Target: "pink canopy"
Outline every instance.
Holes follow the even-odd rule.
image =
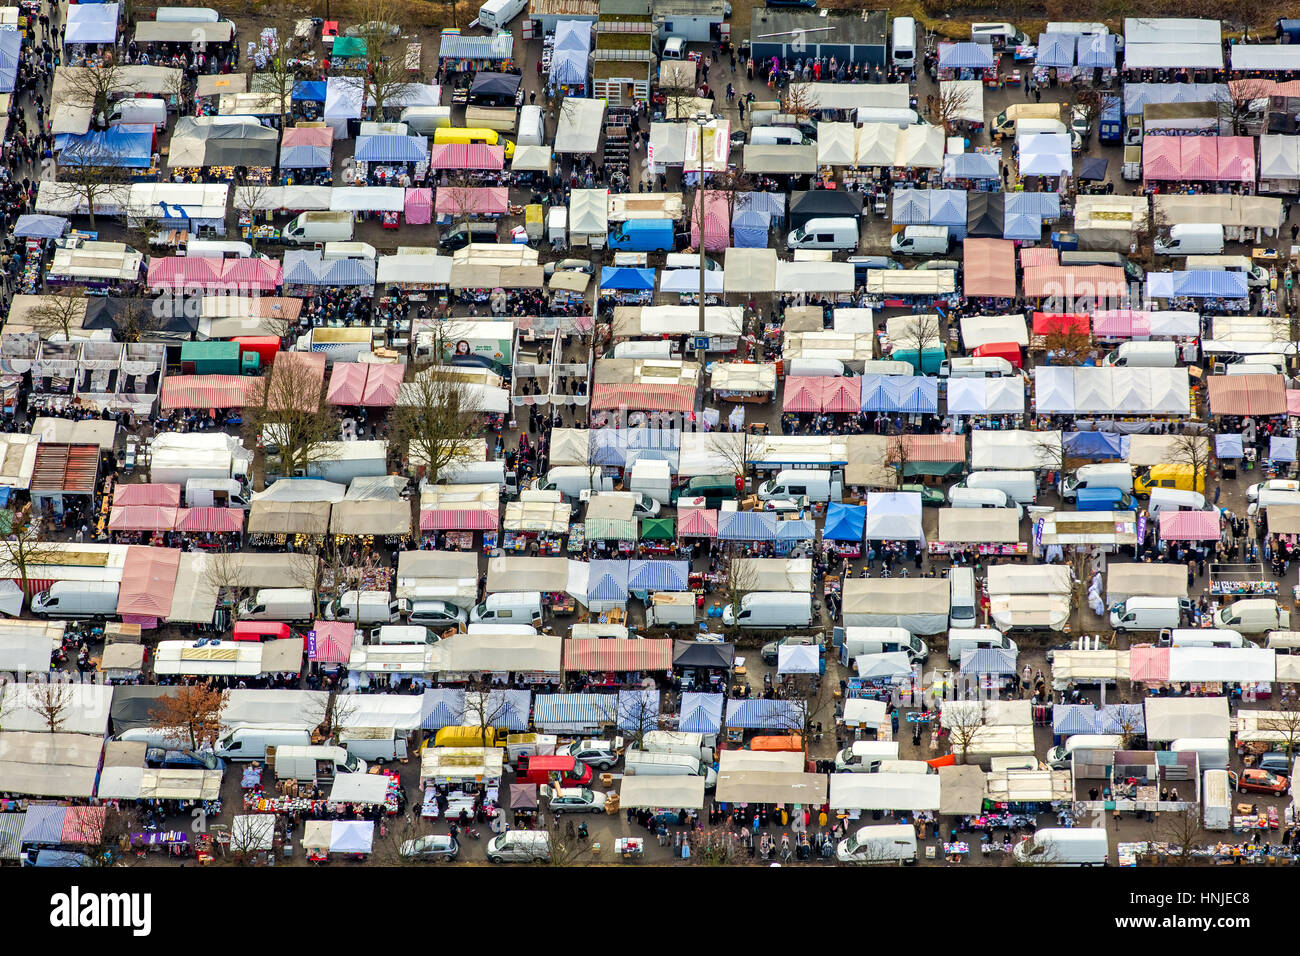
[[[1183,137],[1167,136],[1152,136],[1143,138],[1142,151],[1143,177],[1149,179],[1172,180],[1181,179],[1181,148],[1178,141]]]
[[[504,147],[475,143],[470,144],[433,144],[431,148],[430,169],[484,170],[502,170],[504,166]]]
[[[1243,136],[1219,137],[1217,178],[1226,181],[1254,182],[1256,169],[1253,137]]]
[[[1021,247],[1020,252],[1020,259],[1022,267],[1039,266],[1054,266],[1059,264],[1059,252],[1053,247]]]
[[[823,390],[821,377],[805,376],[787,377],[783,403],[783,412],[820,412],[822,408],[822,398]]]
[[[825,389],[823,397],[824,411],[831,413],[846,413],[857,414],[862,409],[861,381],[858,377],[838,376],[825,379]]]
[[[1182,178],[1189,180],[1218,180],[1218,147],[1216,138],[1198,136],[1174,137],[1181,142],[1181,155]]]
[[[282,264],[279,260],[255,258],[220,259],[194,256],[170,257],[152,257],[149,262],[148,284],[151,289],[183,289],[190,286],[244,293],[251,291],[272,292],[281,285],[283,276]]]
[[[213,507],[199,507],[201,508],[177,509],[175,531],[197,533],[207,532],[216,533],[239,533],[243,531],[245,510],[237,508]]]
[[[295,388],[294,396],[290,401],[298,410],[315,412],[319,407],[321,387],[324,381],[327,358],[324,352],[281,351],[277,352],[270,374],[273,383],[276,376],[293,375],[292,365],[303,366],[303,372],[282,389],[269,389],[267,405],[273,409],[285,403],[290,384]]]
[[[1159,517],[1160,539],[1168,540],[1216,541],[1221,537],[1219,512],[1215,511],[1182,511],[1178,512],[1162,511]]]
[[[859,379],[840,376],[802,376],[788,378],[784,397],[783,412],[839,412],[856,413],[861,410],[861,384]]]
[[[406,368],[400,364],[354,363],[336,363],[332,370],[327,399],[331,404],[349,406],[389,407],[395,405]]]
[[[361,405],[367,374],[367,363],[335,363],[332,370],[326,399],[333,405]]]
[[[1150,334],[1150,313],[1143,311],[1122,309],[1118,310],[1101,310],[1093,313],[1093,327],[1094,335],[1107,338],[1130,338],[1136,336],[1145,336]]]
[[[301,146],[332,148],[334,134],[332,129],[323,125],[319,127],[291,127],[284,130],[282,136],[282,147]]]
[[[151,505],[129,505],[123,506],[115,504],[111,509],[108,527],[109,532],[130,531],[152,531],[171,530],[176,526],[177,508]]]
[[[729,247],[730,222],[728,206],[725,193],[715,190],[704,190],[704,248],[709,251],[722,251]],[[691,244],[698,249],[700,243],[699,226],[700,193],[698,190],[692,211]]]
[[[483,508],[471,509],[448,508],[440,509],[420,510],[420,527],[422,531],[454,530],[459,531],[496,531],[499,526],[499,510]]]
[[[182,375],[164,377],[159,400],[160,408],[165,411],[180,408],[242,408],[248,403],[250,394],[259,394],[256,390],[262,385],[263,379],[259,377],[232,375]]]
[[[180,506],[180,484],[142,483],[140,484],[117,484],[114,490],[113,506],[151,505],[174,508]]]
[[[444,186],[436,189],[435,210],[437,214],[455,217],[491,215],[504,215],[508,210],[508,187],[486,187]]]
[[[124,565],[117,610],[119,615],[130,615],[143,624],[150,619],[163,618],[170,614],[181,551],[177,549],[132,546],[128,548]]]
[[[1295,416],[1300,416],[1300,390],[1287,390],[1285,393],[1288,415]]]
[[[1145,645],[1130,647],[1129,660],[1130,681],[1152,683],[1169,681],[1169,649]]]
[[[1173,181],[1218,181],[1253,182],[1255,178],[1255,156],[1253,139],[1249,137],[1223,136],[1148,136],[1143,140],[1143,179],[1148,180]]]
[[[355,625],[351,623],[318,621],[313,626],[315,633],[314,642],[308,641],[308,655],[310,660],[324,663],[345,664],[349,661],[355,633]]]
[[[404,199],[404,212],[406,223],[410,225],[423,225],[430,224],[432,218],[431,213],[433,202],[431,188],[424,188],[413,187],[406,189]]]
[[[700,537],[717,538],[718,512],[712,509],[689,508],[678,508],[678,537]]]

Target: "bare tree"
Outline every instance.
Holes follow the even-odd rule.
[[[332,407],[325,402],[323,382],[312,365],[305,361],[289,360],[296,353],[280,353],[270,372],[251,388],[243,412],[244,429],[254,445],[263,445],[278,459],[281,475],[289,476],[306,472],[309,466],[323,459],[329,453],[326,443],[337,437],[338,428]]]
[[[250,92],[276,97],[282,125],[287,125],[292,109],[292,92],[299,75],[294,56],[299,41],[296,36],[297,12],[278,3],[260,12],[259,19],[262,30],[270,28],[276,31],[277,41],[274,51],[266,58],[264,67],[251,76],[249,86]]]
[[[117,158],[98,141],[84,140],[63,150],[60,155],[59,170],[62,181],[74,186],[86,204],[90,229],[96,229],[95,215],[103,200],[129,181],[126,170],[117,163]]]
[[[916,375],[923,374],[924,353],[928,350],[944,348],[940,318],[937,314],[917,314],[909,316],[901,316],[889,321],[889,337],[893,355],[903,352],[916,352],[914,367]]]
[[[248,242],[256,252],[258,240],[255,227],[258,213],[264,211],[263,203],[276,187],[272,182],[245,181],[238,184],[233,191],[233,200],[236,212],[248,218],[251,227],[248,233]]]
[[[570,819],[561,823],[557,816],[552,814],[543,828],[549,835],[549,858],[541,864],[553,867],[568,867],[583,864],[592,860],[591,843],[577,836],[573,823]]]
[[[727,607],[731,608],[734,623],[730,629],[734,635],[740,635],[739,620],[744,596],[758,589],[759,581],[758,572],[754,565],[732,554],[727,557],[725,579],[723,583],[723,592]]]
[[[1094,353],[1095,345],[1090,326],[1085,317],[1082,323],[1073,316],[1064,316],[1053,322],[1047,333],[1043,337],[1043,345],[1053,356],[1054,364],[1077,366],[1084,364]]]
[[[708,453],[723,462],[729,474],[737,481],[735,497],[738,501],[742,497],[749,470],[748,449],[748,436],[744,433],[719,431],[708,433],[705,443]]]
[[[502,728],[512,713],[509,699],[504,692],[495,692],[489,690],[465,691],[463,717],[464,725],[478,728],[480,740],[486,745],[489,735],[489,730]]]
[[[71,685],[64,680],[48,679],[30,684],[30,706],[46,725],[48,732],[52,734],[59,732],[69,716],[69,711],[74,703]]]
[[[1074,92],[1071,99],[1071,117],[1077,115],[1086,122],[1088,132],[1084,137],[1086,147],[1086,141],[1100,116],[1104,105],[1105,94],[1103,90],[1086,86]]]
[[[24,593],[30,596],[31,590],[29,571],[33,567],[55,563],[61,560],[63,552],[59,549],[43,543],[41,519],[33,513],[31,504],[27,504],[12,517],[9,534],[0,540],[0,566],[6,576],[17,578]]]
[[[1270,94],[1271,84],[1267,80],[1255,78],[1245,78],[1230,81],[1218,88],[1216,96],[1220,121],[1230,123],[1232,135],[1247,135],[1247,119],[1251,115],[1253,104],[1260,100],[1267,100]]]
[[[57,70],[54,101],[91,111],[91,127],[102,129],[106,127],[110,104],[113,99],[133,92],[137,86],[127,67],[114,61],[99,67],[61,67]]]
[[[1210,837],[1204,827],[1199,806],[1194,805],[1182,810],[1159,812],[1151,827],[1152,839],[1148,844],[1149,850],[1154,849],[1153,844],[1161,844],[1166,852],[1159,854],[1151,854],[1144,862],[1148,864],[1171,866],[1190,866],[1196,863],[1195,852],[1208,844]]]
[[[618,711],[616,725],[620,733],[628,735],[636,749],[641,749],[645,734],[659,729],[658,690],[640,689],[619,694]]]
[[[391,426],[394,439],[404,449],[413,467],[422,467],[428,480],[435,483],[443,470],[470,457],[483,424],[481,403],[465,382],[437,369],[429,369],[415,375],[412,381],[403,385]]]
[[[204,557],[204,574],[206,582],[218,591],[218,602],[232,608],[238,605],[247,595],[251,588],[243,583],[247,578],[243,556],[239,551],[208,552]]]
[[[1169,460],[1173,463],[1186,465],[1190,467],[1193,473],[1193,488],[1198,491],[1204,490],[1208,485],[1209,469],[1211,462],[1211,448],[1207,436],[1183,433],[1173,437],[1170,443]]]
[[[694,85],[675,81],[675,76],[671,82],[667,85],[659,87],[665,98],[665,119],[669,121],[683,121],[688,120],[695,114],[696,89]]]
[[[937,125],[942,126],[946,134],[954,132],[956,125],[970,109],[973,96],[972,88],[963,83],[946,82],[941,84],[937,100],[927,101],[931,106],[931,119]]]
[[[82,857],[81,867],[92,868],[131,865],[132,860],[129,854],[131,835],[143,830],[143,817],[139,810],[128,806],[107,806],[70,808],[71,812],[65,818],[65,842],[81,848]]]
[[[172,693],[162,696],[148,712],[150,726],[170,737],[186,739],[192,751],[198,751],[215,742],[225,729],[221,716],[228,700],[228,691],[218,690],[205,684],[180,686]]]
[[[1125,702],[1114,706],[1111,710],[1112,719],[1121,736],[1121,750],[1126,751],[1133,750],[1138,739],[1144,736],[1144,708],[1140,705],[1136,705]]]
[[[781,97],[780,101],[782,113],[794,118],[799,122],[805,122],[813,118],[820,109],[818,99],[810,84],[791,84]]]
[[[1281,743],[1288,757],[1293,757],[1300,748],[1300,711],[1278,711],[1268,713],[1257,721],[1257,730],[1270,731],[1278,735]]]
[[[465,227],[465,235],[470,235],[471,222],[476,217],[484,214],[487,208],[488,191],[477,187],[469,171],[448,171],[448,184],[437,186],[437,206],[445,208],[449,204],[453,220],[458,221]]]
[[[342,693],[337,682],[325,693],[324,698],[313,698],[309,706],[309,718],[315,720],[314,730],[325,741],[336,740],[339,731],[350,724],[358,711],[357,699],[352,695]]]
[[[905,483],[907,476],[906,470],[911,458],[911,443],[903,439],[907,436],[894,436],[888,441],[885,462],[894,472],[894,487],[900,487]]]
[[[371,0],[358,15],[362,19],[356,35],[366,45],[361,64],[346,71],[361,88],[362,112],[373,106],[372,118],[382,119],[385,107],[401,100],[416,83],[412,74],[407,68],[404,45],[399,42],[400,35],[407,32],[399,7],[388,0]],[[398,34],[392,33],[395,26]]]
[[[26,319],[44,340],[60,336],[65,340],[70,340],[72,331],[82,329],[89,301],[85,298],[86,290],[79,286],[62,286],[40,297],[40,302],[26,314]]]
[[[988,726],[988,713],[986,704],[983,700],[971,701],[957,700],[959,701],[946,701],[942,711],[942,725],[948,732],[951,748],[959,764],[966,764],[970,748],[980,735],[981,730]]]

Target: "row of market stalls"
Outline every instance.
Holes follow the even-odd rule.
[[[892,214],[895,226],[918,225],[947,226],[954,241],[971,237],[990,237],[1022,241],[1037,242],[1041,237],[1043,224],[1054,222],[1060,217],[1060,195],[1053,192],[986,193],[952,189],[936,190],[902,189],[894,192]]]

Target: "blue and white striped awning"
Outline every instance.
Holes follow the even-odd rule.
[[[21,839],[23,844],[62,844],[62,832],[67,810],[66,806],[33,804],[29,805]]]
[[[1145,733],[1144,708],[1139,705],[1105,705],[1099,708],[1091,705],[1075,704],[1058,704],[1053,710],[1053,733],[1058,735],[1089,734]]]
[[[1072,68],[1075,63],[1076,34],[1048,33],[1040,34],[1037,47],[1035,66],[1046,68]]]
[[[283,284],[288,285],[329,286],[357,286],[374,285],[376,264],[373,260],[351,259],[324,260],[319,250],[290,250],[285,253],[283,262],[284,272]]]
[[[1117,40],[1115,34],[1096,35],[1080,36],[1077,42],[1077,64],[1080,68],[1091,69],[1112,69],[1116,68]]]
[[[635,559],[628,561],[628,577],[627,586],[629,590],[644,591],[683,591],[688,588],[689,574],[689,563],[685,561]]]
[[[893,200],[893,223],[901,225],[924,225],[929,224],[930,197],[932,191],[912,189],[895,190]]]
[[[696,692],[682,692],[679,731],[690,733],[716,734],[721,732],[724,696],[720,694],[708,694]]]
[[[727,704],[726,726],[747,729],[781,730],[791,733],[800,732],[804,724],[804,712],[805,702],[801,700],[759,699],[728,699]]]
[[[680,454],[681,432],[677,429],[653,428],[619,429],[604,428],[591,431],[590,445],[593,450],[593,464],[627,467],[642,459],[661,460],[676,466]]]
[[[976,648],[964,650],[961,655],[960,668],[963,674],[1015,675],[1016,671],[1016,653],[1003,648]]]
[[[617,699],[614,695],[577,693],[579,694],[544,694],[537,697],[534,703],[534,723],[539,729],[550,726],[589,725],[615,722],[617,715]]]
[[[509,32],[499,32],[490,36],[467,35],[445,31],[441,35],[438,53],[438,58],[472,59],[502,61],[513,58],[513,35]]]
[[[909,413],[937,413],[937,379],[924,376],[887,376],[871,374],[862,376],[862,410],[869,412]]]
[[[1172,291],[1174,296],[1226,298],[1246,298],[1249,293],[1246,273],[1239,271],[1215,270],[1190,270],[1173,272]]]
[[[628,561],[595,560],[590,562],[588,597],[588,601],[615,602],[626,603],[628,596]]]
[[[816,536],[816,525],[813,519],[788,519],[777,521],[776,526],[776,540],[786,542],[809,541],[814,540]]]
[[[494,689],[488,692],[486,705],[480,706],[478,702],[481,698],[481,692],[466,692],[466,711],[467,717],[464,722],[471,725],[479,723],[481,714],[485,713],[489,716],[491,725],[515,731],[522,732],[527,730],[532,702],[532,692],[528,690]]]
[[[1036,215],[1044,219],[1055,219],[1060,217],[1060,195],[1054,192],[1013,192],[1004,194],[1004,211],[1007,216],[1013,213],[1026,213]]]
[[[930,216],[928,223],[932,225],[942,225],[965,228],[968,216],[968,194],[963,190],[946,189],[930,191],[929,212]]]
[[[429,145],[426,137],[413,135],[378,134],[357,136],[354,158],[358,161],[383,163],[406,162],[418,163],[429,161]]]
[[[1295,436],[1270,436],[1269,459],[1276,462],[1295,462],[1297,458],[1297,440]]]
[[[943,174],[945,180],[968,179],[983,179],[994,180],[1000,178],[1000,170],[997,157],[990,154],[972,153],[957,153],[945,156]]]
[[[15,85],[16,74],[20,58],[21,36],[16,29],[0,30],[0,93],[13,93]]]
[[[990,47],[970,41],[939,45],[939,69],[992,69],[998,62]]]
[[[622,732],[633,735],[658,729],[658,722],[660,710],[660,697],[657,689],[636,689],[632,690],[619,690],[618,695],[618,712],[617,727]]]
[[[464,689],[439,688],[424,691],[422,702],[422,717],[421,726],[424,730],[435,731],[444,727],[461,725],[464,714]]]
[[[280,159],[280,167],[292,169],[317,168],[329,168],[332,163],[331,151],[329,147],[306,145],[295,145],[282,148]]]
[[[1042,230],[1042,220],[1037,216],[1030,213],[1013,213],[1008,210],[1004,215],[1003,231],[1002,238],[1008,240],[1035,241],[1041,238]]]
[[[775,540],[777,520],[775,514],[760,512],[720,512],[718,523],[718,540],[759,541]]]

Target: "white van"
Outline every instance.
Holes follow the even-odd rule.
[[[545,137],[544,128],[544,114],[541,107],[533,104],[525,104],[520,109],[519,115],[518,132],[516,139],[516,146],[529,145],[542,145]]]
[[[773,478],[759,485],[757,494],[761,501],[786,500],[807,497],[810,501],[821,502],[840,501],[842,497],[843,472],[823,469],[788,469],[781,471]]]
[[[1068,737],[1064,743],[1049,750],[1047,754],[1047,761],[1052,770],[1062,770],[1071,767],[1073,753],[1077,751],[1090,750],[1115,750],[1123,747],[1123,736],[1116,734],[1075,734]]]
[[[891,252],[897,255],[944,255],[950,250],[950,239],[948,226],[910,225],[892,235],[890,243]]]
[[[786,362],[786,377],[814,376],[841,377],[847,373],[844,364],[840,359],[826,358],[793,358]],[[913,375],[912,367],[908,365],[906,374]]]
[[[1037,830],[1034,834],[1014,847],[1013,856],[1018,863],[1046,866],[1103,866],[1108,864],[1108,840],[1106,829],[1089,827],[1073,827],[1069,828],[1045,828]]]
[[[31,597],[30,608],[34,614],[47,617],[74,618],[111,617],[116,614],[119,595],[119,584],[115,582],[83,582],[65,581],[54,581],[51,587]]]
[[[1272,649],[1281,654],[1294,654],[1300,651],[1300,632],[1280,630],[1268,632],[1265,645],[1268,649]]]
[[[995,628],[981,627],[972,628],[950,628],[948,632],[948,656],[950,661],[958,663],[964,650],[987,648],[998,648],[1007,650],[1018,656],[1018,646],[1015,641],[1007,637]]]
[[[1123,343],[1104,357],[1103,365],[1109,367],[1173,368],[1178,365],[1179,352],[1177,343],[1170,341],[1151,341],[1135,342],[1131,341]]]
[[[1155,520],[1162,511],[1201,511],[1208,510],[1203,493],[1176,489],[1155,488],[1151,490],[1147,506],[1148,513]]]
[[[249,258],[254,255],[254,251],[250,243],[239,241],[211,240],[189,240],[185,246],[184,255],[191,257],[198,257],[219,259],[234,258]]]
[[[489,622],[504,624],[525,624],[538,625],[542,619],[542,597],[540,592],[505,592],[488,595],[483,603],[475,607],[470,615],[470,623]]]
[[[550,491],[557,490],[572,498],[578,498],[582,491],[613,491],[613,479],[597,472],[593,477],[593,468],[585,466],[558,466],[550,468],[545,477],[545,481],[537,484],[537,490]]]
[[[991,357],[957,357],[940,361],[939,377],[966,378],[1008,377],[1016,374],[1016,368],[1005,358],[989,356]]]
[[[783,126],[756,126],[751,129],[749,142],[753,145],[805,145],[809,139],[797,127]]]
[[[1198,764],[1201,770],[1227,770],[1229,763],[1230,750],[1227,738],[1180,738],[1172,741],[1169,748],[1171,752],[1194,752],[1198,754]]]
[[[393,599],[389,592],[376,590],[349,590],[343,592],[326,606],[324,616],[326,620],[350,622],[358,624],[392,624],[398,622],[404,612],[409,611],[409,602],[402,599]]]
[[[734,605],[728,604],[723,610],[722,620],[724,625],[755,629],[771,629],[808,628],[812,621],[811,595],[806,592],[760,592],[743,594],[740,603],[740,614],[736,616]]]
[[[383,625],[370,631],[370,643],[385,645],[400,644],[405,645],[430,643],[430,633],[426,627],[417,625]]]
[[[954,486],[949,492],[949,501],[951,506],[955,508],[983,508],[987,509],[1002,508],[1010,508],[1015,510],[1018,518],[1023,515],[1020,505],[1009,498],[1005,492],[995,488],[975,489],[958,486]]]
[[[1224,251],[1224,227],[1220,224],[1210,224],[1184,223],[1171,226],[1168,238],[1164,239],[1158,237],[1153,240],[1153,250],[1156,255],[1183,256],[1197,254],[1219,255]]]
[[[551,854],[549,832],[544,830],[510,830],[491,839],[486,848],[486,856],[490,863],[526,863],[549,862]]]
[[[915,828],[908,824],[889,824],[863,827],[839,842],[836,847],[836,857],[839,862],[849,864],[914,864],[917,859],[917,840]]]
[[[1109,619],[1111,627],[1118,631],[1133,631],[1173,629],[1181,626],[1184,613],[1190,611],[1190,602],[1174,597],[1140,596],[1130,598],[1110,608]]]
[[[626,775],[661,776],[685,776],[704,777],[706,790],[711,789],[716,785],[717,774],[712,768],[705,765],[698,755],[677,754],[629,750],[624,753],[624,771]]]
[[[1013,47],[1029,43],[1029,38],[1011,24],[1006,22],[976,22],[971,24],[971,39],[976,42],[989,44],[999,49],[1009,46]]]
[[[856,249],[859,242],[859,225],[856,219],[846,217],[811,218],[802,226],[791,231],[787,237],[787,246],[791,249],[814,249],[847,250]]]
[[[1060,495],[1063,500],[1075,500],[1080,489],[1099,488],[1114,488],[1126,494],[1131,494],[1133,485],[1132,467],[1126,463],[1099,463],[1080,466],[1073,475],[1065,476],[1060,483]]]
[[[1264,488],[1257,493],[1256,500],[1247,505],[1247,515],[1255,515],[1262,511],[1266,512],[1269,507],[1276,506],[1289,506],[1300,505],[1300,491],[1284,489]]]
[[[1240,632],[1228,629],[1208,628],[1174,628],[1161,631],[1157,643],[1160,647],[1241,648],[1249,648],[1254,646]]]
[[[220,18],[217,10],[209,8],[187,7],[168,7],[158,7],[154,18],[158,22],[179,22],[212,23],[219,22]]]
[[[915,19],[909,16],[895,17],[892,23],[891,61],[894,66],[905,69],[914,69],[916,64],[917,29]]]
[[[950,627],[961,629],[974,628],[977,623],[978,598],[974,570],[969,567],[951,567],[948,572],[950,587],[950,609],[949,613]]]
[[[1023,505],[1031,504],[1036,500],[1037,486],[1035,474],[1031,471],[989,470],[979,470],[971,473],[955,487],[971,489],[996,489],[1004,492],[1011,501]]]
[[[159,98],[129,98],[112,104],[108,119],[109,125],[153,125],[157,131],[165,129],[167,120],[166,102]]]
[[[910,376],[915,375],[915,370],[911,363],[903,361],[883,359],[865,359],[862,363],[862,375]],[[804,361],[825,361],[823,360],[812,360],[792,359],[789,364]],[[787,371],[787,377],[792,373]]]
[[[835,764],[836,772],[870,773],[878,771],[883,760],[898,760],[899,741],[876,741],[864,740],[857,741],[836,753]]]
[[[902,627],[849,626],[844,629],[844,648],[847,659],[851,660],[863,655],[903,652],[908,655],[909,663],[924,663],[929,657],[929,648],[925,642]]]
[[[668,253],[665,257],[665,269],[671,270],[676,269],[700,269],[700,256],[695,253]],[[704,267],[706,271],[722,271],[722,266],[714,260],[706,257],[704,261]]]
[[[1233,811],[1233,802],[1232,793],[1234,786],[1230,778],[1234,776],[1224,769],[1205,770],[1203,778],[1202,799],[1203,823],[1206,830],[1226,830],[1230,828]]]
[[[527,0],[488,0],[480,7],[477,20],[478,26],[491,32],[504,30],[511,21],[527,7]]]
[[[709,763],[713,762],[714,752],[709,742],[714,739],[712,735],[706,735],[701,733],[653,730],[643,734],[640,748],[643,752],[684,755]]]
[[[880,762],[876,772],[883,774],[916,774],[925,775],[937,773],[936,769],[924,760],[885,760]]]
[[[307,746],[311,744],[309,731],[301,728],[250,727],[236,728],[218,740],[215,749],[215,755],[229,761],[266,760],[266,747]]]
[[[268,588],[258,590],[255,595],[241,602],[237,607],[236,616],[239,620],[264,620],[294,623],[307,622],[313,619],[315,612],[311,590],[300,588]]]
[[[1260,633],[1271,630],[1289,630],[1290,622],[1289,611],[1282,607],[1277,600],[1270,598],[1249,598],[1236,601],[1219,609],[1214,616],[1214,627],[1219,628],[1228,628],[1247,633]]]
[[[234,478],[190,478],[185,483],[185,500],[188,508],[209,507],[226,507],[247,509],[249,504],[241,483]]]
[[[401,114],[400,121],[408,126],[409,132],[414,135],[431,136],[438,128],[446,128],[451,126],[451,108],[442,106],[417,106],[405,108]]]

